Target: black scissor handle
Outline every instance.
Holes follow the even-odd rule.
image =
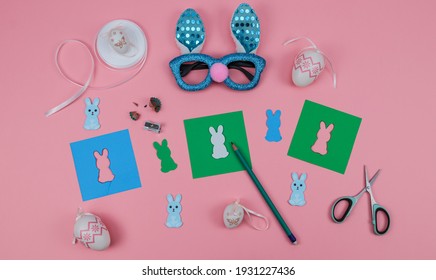
[[[331,216],[334,222],[338,223],[342,223],[347,217],[350,213],[353,207],[356,202],[356,199],[353,197],[347,196],[339,198],[335,201],[332,207],[331,214]],[[347,203],[347,207],[341,217],[336,217],[335,214],[335,210],[338,204],[344,201]]]
[[[374,233],[378,235],[384,235],[389,230],[390,224],[390,216],[386,209],[381,206],[377,204],[374,204],[373,207],[373,219]],[[378,225],[378,215],[376,215],[380,212],[383,213],[387,221],[387,223],[384,229],[383,230],[379,230]]]

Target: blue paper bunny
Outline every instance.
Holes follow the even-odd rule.
[[[267,118],[266,124],[268,128],[267,133],[265,137],[266,140],[270,142],[278,142],[282,140],[282,136],[281,136],[279,128],[280,128],[281,122],[280,120],[281,112],[282,111],[278,110],[274,113],[273,114],[272,110],[268,109],[266,112]]]
[[[182,209],[181,204],[180,202],[182,198],[181,194],[177,194],[175,200],[174,200],[172,195],[168,193],[167,197],[168,203],[167,209],[168,213],[167,221],[166,222],[166,226],[170,228],[177,228],[181,227],[183,223],[181,218],[180,213]]]
[[[85,125],[84,123],[84,128],[88,130],[96,130],[100,128],[100,126],[98,116],[100,112],[100,111],[98,106],[100,101],[99,98],[95,98],[92,104],[90,97],[85,99],[86,107],[85,112],[86,116]]]
[[[293,171],[292,176],[293,182],[291,186],[292,192],[289,202],[291,205],[296,206],[304,206],[306,203],[304,195],[304,191],[306,190],[306,186],[305,181],[307,176],[306,173],[302,173],[302,175],[298,179],[298,174],[294,172]]]

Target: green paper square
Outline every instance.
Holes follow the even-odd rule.
[[[193,178],[199,178],[245,170],[233,151],[230,143],[234,142],[245,157],[251,167],[251,162],[243,115],[242,111],[234,112],[185,120],[184,121],[185,131],[187,140],[192,173]],[[216,159],[212,156],[214,146],[211,142],[211,134],[208,129],[212,126],[216,132],[220,124],[224,127],[222,134],[226,137],[224,145],[228,152],[228,157]]]
[[[303,107],[293,138],[288,151],[288,156],[296,158],[328,169],[339,173],[344,174],[353,148],[354,144],[361,122],[361,118],[306,100]],[[317,134],[320,129],[320,124],[322,120],[328,128],[329,124],[334,124],[334,127],[330,134],[331,138],[327,143],[327,154],[323,155],[312,151],[312,147],[318,139]]]

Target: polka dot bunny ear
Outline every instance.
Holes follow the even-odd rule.
[[[193,9],[186,9],[181,15],[177,23],[176,30],[176,42],[181,51],[182,54],[195,53],[200,53],[205,41],[205,31],[203,23],[198,13]]]
[[[258,47],[260,42],[260,24],[257,16],[254,10],[249,4],[243,3],[238,6],[234,13],[232,17],[231,26],[232,37],[235,42],[236,46],[236,51],[239,53],[256,53]]]

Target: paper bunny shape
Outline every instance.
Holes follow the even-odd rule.
[[[168,214],[166,224],[167,227],[172,228],[178,228],[182,226],[182,220],[180,214],[182,210],[182,207],[180,202],[182,198],[181,194],[177,194],[175,200],[174,200],[172,195],[168,193],[167,197],[168,203],[167,210]]]
[[[100,183],[111,182],[114,178],[115,177],[110,168],[110,161],[108,157],[108,151],[107,149],[103,149],[101,156],[98,151],[94,151],[94,156],[96,160],[96,164],[99,171],[98,180]]]
[[[86,106],[85,112],[86,118],[84,126],[85,129],[90,130],[96,130],[100,128],[100,126],[98,116],[100,112],[99,108],[98,106],[100,101],[98,97],[94,99],[93,103],[92,103],[90,98],[86,98],[85,100]]]
[[[169,172],[176,169],[177,165],[171,156],[171,151],[168,146],[168,143],[166,139],[163,139],[162,144],[161,146],[158,142],[154,142],[153,145],[156,150],[157,157],[161,160],[161,171],[165,173]]]
[[[326,125],[322,120],[320,123],[320,128],[317,134],[317,139],[313,146],[311,148],[313,152],[318,153],[322,155],[326,155],[327,153],[327,142],[330,140],[331,136],[330,134],[334,127],[334,124],[330,124],[326,129]]]
[[[270,142],[278,142],[282,140],[282,137],[279,130],[281,123],[280,117],[281,115],[281,111],[277,109],[275,113],[271,112],[273,111],[269,109],[266,111],[267,119],[266,124],[268,128],[267,133],[265,137],[266,140]]]
[[[224,146],[225,141],[225,137],[223,134],[223,126],[219,124],[217,131],[212,127],[209,127],[209,131],[211,135],[211,142],[213,145],[213,152],[212,157],[216,159],[225,158],[229,155],[229,154],[225,145]]]
[[[302,173],[302,175],[298,179],[298,174],[294,172],[293,171],[292,176],[293,181],[291,185],[292,193],[290,198],[289,203],[294,206],[304,206],[306,203],[304,195],[304,191],[306,190],[306,186],[305,181],[307,176],[306,173]]]

